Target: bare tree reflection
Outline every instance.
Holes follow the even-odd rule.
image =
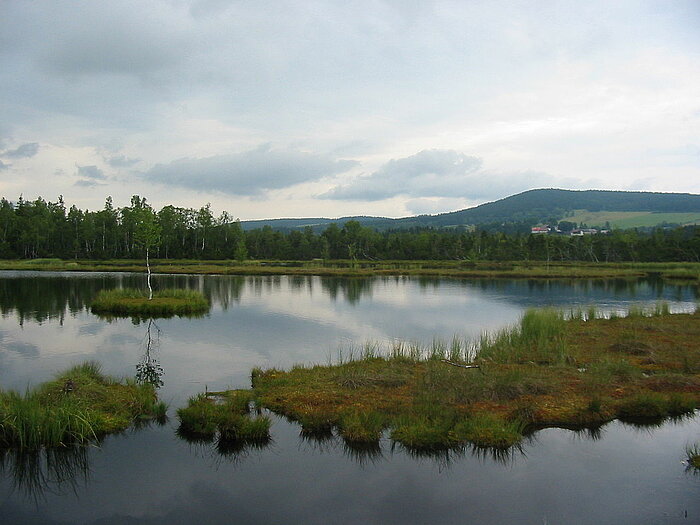
[[[162,367],[159,363],[155,354],[160,345],[160,337],[162,333],[161,329],[157,326],[153,319],[148,319],[146,334],[143,341],[144,353],[140,361],[136,366],[136,374],[135,378],[138,384],[150,384],[156,388],[159,388],[164,385],[162,378],[164,371]]]

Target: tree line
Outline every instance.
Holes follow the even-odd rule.
[[[342,225],[332,224],[317,233],[310,226],[302,230],[277,231],[268,226],[248,231],[226,211],[215,217],[209,204],[197,209],[168,205],[157,211],[141,196],[133,196],[129,206],[116,208],[110,196],[100,211],[81,210],[75,206],[67,207],[61,196],[55,203],[43,199],[11,201],[0,199],[0,258],[124,259],[145,257],[147,250],[151,257],[162,259],[307,260],[318,259],[395,260],[476,260],[509,261],[521,260],[544,261],[654,262],[683,261],[700,262],[700,227],[660,228],[648,231],[634,230],[615,230],[608,234],[577,237],[558,235],[530,235],[526,233],[497,231],[492,228],[419,228],[379,232],[356,221],[349,221]]]

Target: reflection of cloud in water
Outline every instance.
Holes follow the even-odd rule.
[[[110,344],[121,345],[138,345],[141,343],[141,339],[137,338],[137,337],[130,334],[120,333],[113,333],[106,338],[106,342]]]
[[[30,343],[16,341],[16,342],[5,343],[3,346],[8,350],[18,353],[26,357],[38,357],[40,354],[39,348],[35,345]]]
[[[103,331],[106,325],[103,323],[89,323],[79,327],[78,332],[79,335],[96,335],[102,331]]]

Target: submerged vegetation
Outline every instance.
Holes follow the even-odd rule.
[[[210,305],[202,293],[194,290],[174,289],[156,291],[151,299],[146,292],[135,289],[112,289],[110,290],[101,290],[92,304],[92,313],[103,314],[147,316],[154,316],[193,315],[205,313],[209,310]]]
[[[525,313],[519,325],[491,334],[484,334],[478,342],[455,339],[448,343],[435,341],[428,347],[398,342],[383,350],[373,343],[341,352],[339,363],[322,366],[296,366],[291,371],[253,369],[251,395],[264,407],[300,423],[304,434],[327,435],[335,430],[349,444],[377,444],[385,431],[391,440],[413,450],[434,450],[465,446],[506,448],[519,443],[525,434],[542,427],[595,428],[615,418],[638,424],[653,424],[665,418],[692,413],[700,404],[700,314],[670,314],[662,303],[651,311],[633,309],[627,317],[606,318],[595,310],[569,312],[567,316],[555,310],[532,310]]]
[[[23,394],[15,392],[0,392],[0,447],[24,450],[35,450],[45,447],[59,447],[96,442],[104,435],[124,430],[140,417],[165,417],[166,408],[164,403],[158,401],[152,385],[138,385],[131,381],[122,382],[101,373],[99,365],[91,361],[71,368],[59,375],[53,380]]]

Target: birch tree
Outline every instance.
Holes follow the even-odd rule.
[[[153,296],[153,292],[151,284],[150,251],[160,243],[161,232],[161,228],[151,207],[147,204],[143,198],[138,208],[133,209],[135,222],[134,237],[134,241],[136,245],[142,248],[145,252],[147,275],[147,282],[149,293],[149,301]]]

